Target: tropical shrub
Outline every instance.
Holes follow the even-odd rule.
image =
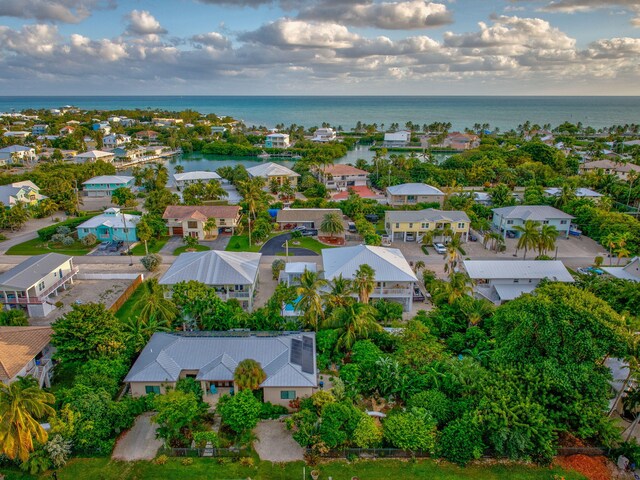
[[[438,438],[436,451],[437,455],[443,457],[452,462],[463,466],[472,460],[479,459],[482,455],[484,448],[481,431],[471,418],[463,417],[450,422],[443,430]]]
[[[429,413],[422,408],[414,408],[406,412],[396,413],[388,416],[383,423],[384,434],[384,438],[387,442],[395,447],[406,450],[419,450],[432,452],[435,446],[436,435],[437,431],[436,427],[436,423]]]
[[[162,262],[162,257],[157,254],[150,254],[142,257],[140,261],[146,270],[152,272],[158,269]]]
[[[228,427],[235,433],[240,434],[251,430],[257,425],[261,410],[260,402],[256,399],[251,390],[245,389],[238,392],[233,396],[223,396],[220,400],[217,409],[222,418],[222,424]]]

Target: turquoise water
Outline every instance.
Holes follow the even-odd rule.
[[[188,109],[220,115],[228,115],[242,120],[248,125],[262,125],[273,128],[277,123],[305,125],[305,127],[318,126],[325,122],[348,129],[353,128],[357,122],[384,124],[388,127],[393,121],[402,126],[408,121],[422,125],[438,121],[452,123],[454,130],[460,130],[478,123],[487,123],[502,130],[514,128],[528,120],[541,125],[548,123],[555,126],[565,121],[578,122],[598,128],[617,124],[640,123],[640,97],[546,97],[428,96],[381,96],[307,97],[217,96],[106,96],[12,97],[2,96],[0,100],[0,111],[20,110],[31,108],[54,108],[69,104],[85,109],[111,110],[118,109],[162,109],[174,111]]]

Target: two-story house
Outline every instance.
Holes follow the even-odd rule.
[[[30,163],[36,161],[37,157],[36,152],[34,148],[20,145],[12,145],[0,149],[0,160],[5,162],[2,164],[23,163]]]
[[[373,268],[375,275],[375,288],[369,297],[374,301],[378,299],[384,299],[402,304],[404,311],[411,311],[413,304],[414,295],[418,280],[411,267],[399,249],[365,245],[326,249],[321,250],[324,272],[324,278],[330,282],[341,275],[345,279],[353,280],[360,266],[366,264]],[[352,296],[358,296],[355,292]]]
[[[117,147],[123,146],[131,142],[131,137],[126,135],[118,134],[111,134],[103,137],[103,144],[104,148],[113,149]]]
[[[513,227],[524,225],[526,221],[532,221],[540,223],[540,225],[554,225],[560,234],[569,237],[571,221],[574,217],[550,206],[542,205],[529,206],[525,205],[494,208],[492,223],[494,228],[501,233],[505,235],[512,235],[518,238],[521,233]]]
[[[205,171],[190,171],[192,172],[177,173],[173,173],[174,183],[178,190],[181,190],[185,187],[191,184],[198,183],[207,183],[212,180],[220,181],[221,179],[220,175],[215,172]]]
[[[137,225],[141,218],[139,215],[122,214],[119,208],[113,207],[105,210],[103,214],[91,218],[77,227],[78,238],[81,239],[93,233],[100,242],[113,241],[121,241],[133,243],[137,241],[137,235],[136,231]]]
[[[78,269],[74,266],[72,257],[56,253],[49,253],[31,257],[4,273],[0,275],[0,301],[6,309],[19,308],[26,310],[29,316],[36,317],[45,317],[55,309],[55,298],[59,292],[66,290],[68,286],[73,284],[73,277],[78,273]]]
[[[386,195],[388,204],[392,206],[415,205],[419,203],[438,203],[442,206],[445,194],[437,188],[423,183],[408,183],[404,184],[386,187]]]
[[[468,275],[475,283],[474,292],[478,297],[487,299],[497,305],[516,298],[523,294],[532,292],[543,279],[560,282],[570,283],[575,280],[560,260],[466,260],[462,263]]]
[[[48,326],[1,326],[0,331],[0,382],[8,385],[16,381],[21,377],[31,376],[35,378],[41,388],[51,386],[52,368],[52,354],[54,349],[50,344],[50,339],[53,332],[52,328]]]
[[[314,136],[311,140],[315,142],[319,142],[321,143],[335,141],[337,137],[335,131],[331,128],[326,127],[324,128],[319,128],[314,132]]]
[[[604,195],[596,191],[586,188],[581,187],[574,190],[576,198],[582,198],[591,199],[595,204],[599,203],[601,199]],[[546,197],[558,197],[563,193],[561,188],[554,187],[552,188],[546,188],[544,191]]]
[[[583,163],[579,165],[579,172],[583,174],[593,172],[601,171],[605,174],[616,175],[620,180],[627,181],[630,172],[640,173],[640,166],[635,164],[611,160],[612,159],[604,159],[602,160],[597,160]]]
[[[128,188],[132,190],[135,188],[135,179],[133,176],[115,175],[104,175],[95,177],[83,182],[83,195],[90,197],[112,197],[113,191],[119,188]]]
[[[138,139],[143,140],[155,141],[156,140],[160,134],[157,132],[150,130],[144,130],[142,131],[137,132],[133,135]]]
[[[454,235],[459,234],[462,241],[468,241],[470,226],[470,220],[467,214],[463,211],[445,211],[434,209],[424,209],[415,211],[398,211],[390,210],[385,212],[385,229],[387,233],[392,241],[421,241],[425,233],[432,232],[437,236],[432,239],[436,242],[439,235],[443,240],[448,230]]]
[[[278,133],[271,133],[266,136],[265,141],[265,148],[274,148],[285,149],[290,146],[290,137],[288,134]]]
[[[26,180],[27,181],[17,182],[11,184],[0,186],[0,202],[7,208],[9,208],[20,202],[31,205],[34,205],[47,197],[39,193],[40,189],[33,182]]]
[[[284,230],[290,230],[296,227],[303,227],[311,229],[319,229],[325,217],[330,214],[338,214],[342,219],[343,215],[341,209],[323,208],[283,208],[278,211],[276,218],[276,223]],[[343,232],[342,234],[336,234],[336,236],[344,236]]]
[[[32,135],[37,136],[44,135],[47,133],[48,127],[46,124],[36,124],[32,126],[31,131]]]
[[[181,282],[196,281],[202,283],[215,290],[217,294],[222,300],[237,299],[245,310],[252,311],[254,293],[258,283],[259,265],[262,254],[250,252],[232,252],[211,250],[200,252],[187,252],[180,254],[164,275],[160,279],[159,283],[170,288],[174,285]]]
[[[129,384],[132,396],[137,397],[151,393],[164,395],[168,388],[174,388],[179,379],[190,377],[200,384],[203,392],[203,400],[213,406],[217,404],[220,396],[239,391],[234,379],[235,369],[242,360],[251,359],[259,363],[266,375],[266,379],[259,386],[264,401],[290,408],[290,401],[311,396],[318,388],[318,373],[316,363],[315,333],[311,332],[178,332],[164,333],[158,332],[153,335],[123,381]]]
[[[73,159],[78,163],[92,163],[100,160],[108,163],[112,163],[115,157],[115,153],[97,150],[89,150],[89,151],[78,154]]]
[[[384,137],[383,146],[388,147],[405,147],[410,143],[411,139],[411,132],[406,130],[400,130],[402,131],[384,133]]]
[[[268,187],[272,181],[275,181],[281,185],[288,180],[291,186],[296,187],[297,185],[299,174],[284,166],[272,162],[268,162],[247,168],[247,172],[251,178],[260,177],[264,178]]]
[[[328,190],[346,190],[350,187],[363,186],[367,186],[368,176],[368,172],[346,164],[336,164],[334,165],[328,165],[322,168],[316,170],[318,180],[325,185]]]
[[[208,237],[214,237],[221,233],[229,232],[233,234],[240,221],[241,206],[220,205],[210,206],[176,206],[172,205],[167,206],[163,214],[163,218],[167,223],[169,235],[190,236],[203,240]],[[207,225],[210,220],[215,220],[215,226]]]

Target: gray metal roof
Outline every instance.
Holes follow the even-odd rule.
[[[424,210],[410,211],[399,211],[389,210],[385,212],[386,220],[390,222],[436,222],[440,221],[459,222],[470,222],[468,215],[463,211],[446,211],[434,209],[422,209]]]
[[[72,258],[72,257],[56,253],[50,253],[33,256],[6,272],[0,275],[0,286],[21,289],[26,289],[37,283],[43,278]]]
[[[537,285],[529,284],[495,284],[493,286],[495,290],[501,301],[508,301],[517,298],[526,293],[530,293],[534,291]]]
[[[283,176],[290,176],[299,177],[300,175],[292,170],[282,165],[271,162],[267,162],[269,163],[259,164],[255,166],[247,168],[247,171],[251,177],[260,177]]]
[[[249,285],[253,284],[258,273],[260,259],[263,254],[250,252],[231,252],[213,250],[200,252],[187,252],[180,254],[160,280],[159,284],[173,285],[183,281],[195,280],[206,285]]]
[[[125,184],[130,182],[135,179],[133,176],[111,175],[103,175],[94,177],[84,182],[83,181],[83,185],[104,184]]]
[[[586,188],[576,188],[575,193],[576,197],[580,198],[587,197],[585,198],[592,197],[602,197],[603,195],[593,190]],[[554,196],[558,196],[562,193],[562,189],[555,187],[544,189],[546,194]]]
[[[404,184],[392,186],[387,187],[387,192],[393,195],[421,195],[425,196],[432,195],[445,195],[442,191],[435,187],[422,183],[408,183]]]
[[[220,175],[215,172],[203,171],[190,171],[192,172],[177,173],[173,174],[174,180],[177,181],[202,180],[210,180],[214,179],[218,180],[221,179]]]
[[[327,249],[321,250],[326,280],[331,280],[341,275],[347,279],[353,279],[358,268],[365,263],[375,270],[375,281],[380,282],[391,282],[395,281],[410,282],[417,282],[417,277],[399,249],[364,245]]]
[[[567,282],[574,282],[573,278],[561,261],[557,260],[464,260],[463,264],[470,278],[477,279],[497,280],[502,279],[543,279],[547,278],[554,281]]]
[[[260,363],[267,376],[261,387],[317,387],[317,378],[315,333],[288,332],[272,335],[259,332],[240,332],[236,334],[227,332],[207,332],[187,333],[176,332],[172,333],[155,333],[145,347],[125,378],[124,382],[176,382],[183,370],[193,370],[198,371],[196,379],[200,380],[233,381],[233,374],[238,362],[247,359],[253,359]],[[302,370],[301,366],[290,361],[292,340],[301,340],[304,336],[312,339],[313,372],[309,373]]]
[[[553,219],[572,219],[574,217],[553,207],[544,205],[536,205],[534,206],[516,206],[497,208],[493,209],[493,212],[498,214],[506,219],[516,219],[537,221],[541,221]]]

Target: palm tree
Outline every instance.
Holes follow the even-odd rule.
[[[353,299],[350,295],[352,291],[351,280],[344,278],[341,273],[329,283],[329,292],[325,294],[323,298],[325,303],[326,310],[330,311],[335,308],[345,306],[353,301]]]
[[[333,238],[334,234],[344,233],[344,227],[341,215],[337,212],[333,212],[327,214],[324,216],[320,226],[320,231],[324,233],[329,233],[331,238]]]
[[[553,251],[555,248],[556,240],[559,234],[559,233],[555,226],[547,224],[544,224],[540,229],[537,241],[538,245],[538,249],[539,255],[545,255],[549,251]]]
[[[174,172],[178,174],[185,172],[183,171],[185,170],[183,165],[182,165],[179,164],[174,166]]]
[[[215,231],[217,227],[217,223],[215,218],[208,218],[204,225],[204,230],[209,233],[213,238]]]
[[[469,296],[469,301],[462,304],[461,307],[461,312],[468,318],[468,326],[470,327],[478,325],[482,319],[489,317],[494,310],[494,305],[488,301],[483,299],[476,299]]]
[[[462,253],[462,246],[461,237],[459,232],[452,237],[450,242],[446,245],[446,259],[447,263],[445,265],[444,272],[453,272],[457,264],[459,258]]]
[[[34,438],[38,443],[43,444],[47,441],[48,434],[40,424],[39,419],[55,414],[55,410],[51,406],[55,400],[55,396],[40,389],[35,379],[31,377],[21,377],[19,380],[8,385],[0,383],[0,452],[11,459],[19,459],[23,462],[28,460],[30,452],[34,451]]]
[[[417,274],[418,272],[426,267],[425,262],[421,260],[415,261],[414,270]]]
[[[240,182],[239,181],[244,201],[247,205],[248,211],[248,228],[249,246],[252,246],[251,227],[251,223],[253,219],[255,219],[257,210],[264,200],[265,192],[263,191],[264,183],[264,179],[260,177],[256,177],[249,180]]]
[[[205,200],[217,200],[223,197],[227,197],[228,193],[221,185],[217,180],[210,180],[205,187]]]
[[[372,334],[383,329],[375,322],[375,309],[368,304],[358,303],[354,303],[335,309],[332,313],[323,323],[323,327],[337,329],[339,333],[335,348],[338,351],[350,351],[356,341],[360,339],[367,338]]]
[[[140,309],[139,315],[142,322],[146,323],[153,318],[160,324],[169,325],[177,318],[179,311],[175,304],[169,299],[165,297],[166,287],[159,284],[157,278],[145,281],[139,288],[143,289],[141,298],[135,303],[134,310]]]
[[[375,270],[370,266],[366,264],[362,264],[356,271],[352,283],[353,289],[358,295],[359,301],[364,304],[368,304],[370,295],[373,291],[375,287]]]
[[[255,360],[249,358],[239,362],[234,372],[234,380],[235,384],[239,390],[247,389],[252,390],[257,390],[266,379],[268,377],[262,368],[260,363]]]
[[[524,249],[524,260],[529,249],[534,249],[538,245],[539,229],[540,223],[532,220],[527,220],[524,225],[518,225],[513,227],[513,229],[521,233],[517,243],[516,249],[516,254],[518,249]]]
[[[147,222],[145,217],[142,217],[138,223],[136,227],[136,233],[139,239],[144,242],[145,250],[145,255],[149,255],[148,246],[148,242],[152,237],[154,232],[151,226]]]
[[[300,277],[300,284],[297,288],[297,294],[301,297],[295,308],[304,312],[304,319],[307,325],[317,331],[320,317],[324,318],[321,289],[327,285],[327,281],[319,276],[317,272],[305,270]]]
[[[614,238],[615,243],[617,246],[615,252],[618,258],[617,266],[619,265],[622,258],[630,256],[630,251],[626,247],[627,243],[631,236],[631,233],[627,231],[628,232],[624,232],[616,234]]]
[[[458,272],[451,272],[449,275],[449,279],[445,286],[445,293],[449,304],[453,304],[458,298],[460,298],[466,294],[473,294],[473,287],[469,278],[466,274]]]
[[[58,211],[58,205],[54,201],[49,198],[45,198],[39,202],[38,206],[40,213],[43,217],[51,216],[52,217],[54,213]]]
[[[576,198],[576,189],[570,185],[565,183],[561,188],[554,202],[554,206],[557,208],[561,208]]]
[[[613,233],[608,233],[602,240],[603,244],[607,247],[609,253],[610,265],[611,267],[612,265],[613,253],[613,249],[615,249],[617,245],[617,236]]]

